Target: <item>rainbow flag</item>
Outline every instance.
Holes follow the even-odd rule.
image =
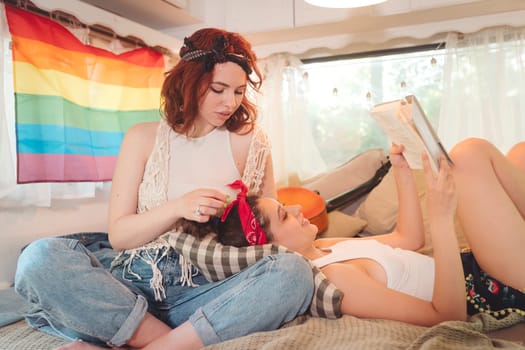
[[[164,56],[146,47],[117,55],[105,50],[85,45],[61,25],[47,18],[7,5],[6,12],[12,43],[16,120],[18,183],[45,182],[107,181],[112,179],[113,172],[123,135],[130,126],[139,122],[159,120],[160,91],[164,76]]]

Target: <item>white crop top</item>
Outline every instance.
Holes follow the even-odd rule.
[[[329,248],[323,248],[331,252],[320,258],[313,260],[313,264],[320,268],[333,263],[354,259],[364,258],[373,260],[380,264],[386,273],[387,279],[387,287],[428,301],[432,299],[434,280],[434,260],[430,257],[408,250],[392,247],[372,239],[361,240],[357,239],[340,241]]]
[[[215,188],[235,198],[236,192],[226,186],[228,184],[236,180],[242,178],[235,164],[231,149],[230,132],[224,128],[217,128],[204,136],[196,138],[192,138],[170,131],[169,136],[169,141],[170,155],[168,173],[169,180],[168,185],[168,199],[173,199],[193,190],[200,188]]]

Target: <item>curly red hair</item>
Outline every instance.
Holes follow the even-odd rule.
[[[186,61],[181,59],[166,75],[161,92],[162,101],[161,108],[164,116],[171,127],[179,133],[185,134],[190,131],[199,112],[199,105],[211,82],[213,71],[206,68],[205,64],[197,60]],[[256,56],[251,47],[250,43],[239,34],[214,28],[205,28],[195,32],[186,40],[191,42],[192,48],[202,50],[212,50],[214,43],[221,37],[225,38],[226,45],[224,49],[225,53],[240,55],[244,57],[248,66],[252,70],[252,75],[247,75],[247,81],[249,86],[258,92],[262,82],[262,75],[256,65]],[[238,132],[248,125],[247,133],[252,130],[256,119],[256,106],[244,95],[240,106],[224,124],[229,131]],[[188,52],[191,48],[186,45],[181,48],[180,57]]]

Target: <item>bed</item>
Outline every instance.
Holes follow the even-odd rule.
[[[525,349],[525,316],[513,313],[499,321],[487,314],[476,315],[465,322],[454,321],[442,323],[433,327],[421,327],[393,321],[360,319],[348,315],[337,319],[327,319],[303,315],[275,331],[257,333],[210,346],[205,349],[227,350],[272,349],[321,349],[325,350],[348,349],[461,349],[469,348],[482,349]],[[368,187],[365,195],[351,196],[351,201],[343,204],[339,203],[328,215],[328,229],[321,234],[326,237],[333,236],[347,236],[380,234],[389,230],[395,225],[395,215],[397,208],[395,188],[390,172],[378,174],[378,170],[385,164],[386,158],[382,150],[371,150],[361,154],[334,171],[307,182],[296,184],[316,191],[324,198],[337,198],[349,189],[357,188],[376,176],[376,183]],[[37,350],[51,349],[67,343],[66,341],[32,329],[23,321],[23,314],[28,306],[16,294],[12,288],[0,290],[0,350]],[[421,200],[425,198],[422,174],[416,173]],[[433,253],[429,238],[421,251],[427,254]],[[458,226],[458,240],[461,246],[466,244]]]
[[[350,316],[332,320],[307,316],[300,316],[277,331],[257,333],[206,347],[210,350],[291,349],[303,350],[314,349],[334,350],[343,349],[467,349],[525,349],[525,317],[514,314],[499,321],[486,314],[473,316],[468,322],[445,322],[433,327],[421,327],[393,321],[360,319]],[[58,338],[32,329],[21,319],[0,328],[0,350],[38,350],[53,349],[68,342]]]

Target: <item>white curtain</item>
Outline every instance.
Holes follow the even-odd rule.
[[[265,77],[261,91],[257,98],[257,103],[259,111],[259,123],[268,134],[273,145],[272,152],[275,177],[278,186],[294,185],[297,180],[303,181],[326,171],[326,166],[313,140],[312,128],[305,112],[308,107],[308,102],[306,98],[307,86],[307,80],[303,78],[302,63],[299,59],[291,55],[283,54],[276,54],[258,62],[258,66],[263,70]]]
[[[1,74],[0,85],[0,106],[4,106],[0,110],[0,163],[2,167],[2,171],[0,177],[0,199],[12,192],[16,183],[16,159],[15,136],[14,103],[13,78],[11,66],[12,64],[12,58],[10,48],[10,37],[5,14],[5,9],[4,4],[0,4],[0,41],[1,39],[0,53],[1,57],[0,62],[0,70]]]
[[[444,87],[438,128],[438,132],[445,146],[448,150],[459,141],[468,137],[479,137],[487,139],[493,143],[503,152],[507,152],[514,143],[525,140],[525,28],[500,27],[487,29],[471,34],[450,33],[446,41],[447,54],[444,71]]]

